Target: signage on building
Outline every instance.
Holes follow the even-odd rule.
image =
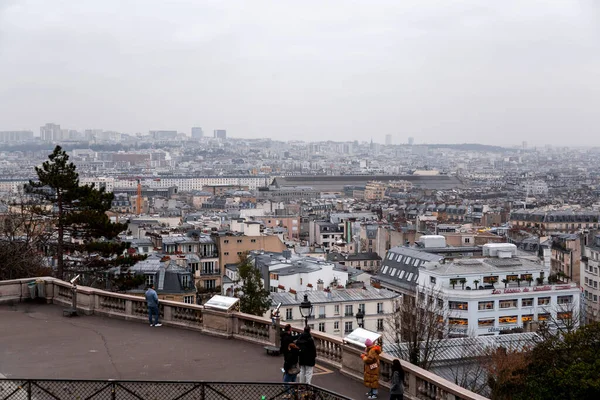
[[[544,291],[551,291],[553,288],[549,284],[544,286],[538,286],[531,288],[527,287],[523,288],[517,288],[495,289],[492,292],[492,294],[500,294],[523,293],[527,293],[533,291],[533,292]],[[563,285],[559,286],[555,286],[553,290],[565,290],[572,289],[572,285]]]

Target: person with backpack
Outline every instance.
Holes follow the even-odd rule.
[[[301,383],[311,384],[314,366],[315,366],[317,353],[313,337],[310,333],[310,327],[306,326],[303,333],[299,337],[296,342],[296,345],[300,348],[299,359],[300,372],[299,381]]]
[[[403,400],[404,382],[404,373],[399,359],[394,359],[392,365],[391,385],[390,392],[390,400]]]

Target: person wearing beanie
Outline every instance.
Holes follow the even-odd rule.
[[[381,347],[374,343],[371,339],[366,339],[365,344],[366,349],[364,354],[360,354],[364,364],[364,385],[371,390],[367,393],[368,399],[377,399],[379,383],[379,371],[380,361],[379,356],[382,352]]]

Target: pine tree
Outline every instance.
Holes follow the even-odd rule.
[[[69,161],[69,155],[57,145],[53,152],[40,167],[34,167],[38,177],[38,181],[30,181],[25,188],[27,193],[34,195],[42,199],[48,205],[52,205],[50,209],[42,205],[36,209],[39,213],[53,218],[55,228],[57,267],[56,276],[60,279],[65,278],[65,251],[87,251],[88,247],[93,247],[103,255],[122,252],[126,245],[105,242],[101,244],[93,243],[95,239],[103,238],[108,241],[113,239],[127,227],[123,224],[113,224],[105,213],[111,208],[111,204],[114,197],[113,193],[106,193],[104,188],[96,189],[93,184],[80,186],[79,176],[73,163]],[[73,239],[78,239],[80,244],[76,244]]]
[[[238,265],[238,275],[242,283],[240,299],[240,312],[261,316],[271,307],[271,301],[269,297],[269,292],[263,287],[260,270],[251,263],[246,254],[240,256],[240,262]]]

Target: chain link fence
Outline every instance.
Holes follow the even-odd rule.
[[[349,400],[350,398],[337,394],[315,386],[302,384],[264,383],[210,382],[168,381],[119,381],[111,380],[107,381],[89,380],[60,380],[0,379],[0,400],[157,400],[264,400],[283,399],[306,400]]]

